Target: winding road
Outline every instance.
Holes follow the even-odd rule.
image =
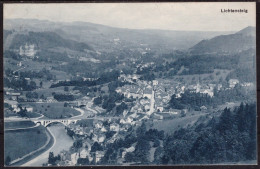
[[[55,126],[47,127],[48,130],[51,134],[54,139],[54,142],[52,146],[43,153],[31,160],[22,165],[23,166],[43,166],[41,165],[48,162],[49,152],[53,152],[55,156],[61,152],[63,150],[69,150],[69,149],[73,144],[73,139],[67,135],[66,131],[63,125],[53,125]]]

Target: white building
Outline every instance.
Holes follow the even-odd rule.
[[[119,131],[119,125],[115,123],[114,123],[110,125],[110,131]]]
[[[239,83],[238,79],[230,79],[229,82],[229,86],[230,88],[234,88],[236,84],[237,84]]]
[[[132,152],[136,149],[134,148],[136,147],[132,146],[126,149],[122,152],[122,158],[125,158],[126,153],[131,152]]]
[[[30,57],[34,57],[36,53],[35,47],[34,44],[28,45],[27,42],[24,46],[20,46],[19,53],[21,56],[25,56],[23,55]]]
[[[102,151],[96,151],[96,160],[95,160],[97,164],[99,162],[104,155],[105,153]]]
[[[163,112],[164,108],[160,106],[158,106],[157,109],[158,110],[161,112]]]

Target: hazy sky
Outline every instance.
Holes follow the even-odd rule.
[[[89,3],[81,4],[83,3],[49,4],[4,4],[4,18],[23,18],[38,19],[54,21],[65,22],[80,21],[96,23],[115,27],[139,29],[156,29],[179,30],[189,30],[212,31],[235,31],[240,30],[248,26],[255,26],[256,22],[255,15],[256,11],[254,2],[223,2],[219,3]],[[248,10],[248,13],[221,13],[221,9],[244,9]]]

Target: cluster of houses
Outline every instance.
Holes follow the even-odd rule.
[[[88,158],[88,159],[90,163],[94,162],[95,163],[99,163],[103,156],[104,156],[105,152],[104,151],[100,151],[90,152],[91,148],[85,148],[87,142],[83,142],[83,147],[80,151],[71,153],[71,152],[62,150],[60,154],[61,159],[57,166],[73,166],[77,165],[77,162],[79,158]]]
[[[97,163],[101,160],[105,153],[105,151],[99,151],[91,152],[91,146],[96,142],[100,144],[100,145],[104,145],[109,143],[113,143],[115,141],[120,138],[124,138],[127,132],[132,126],[141,125],[141,121],[136,121],[137,115],[135,113],[125,118],[119,119],[102,119],[89,121],[87,125],[83,125],[79,123],[71,124],[67,127],[71,130],[76,134],[77,138],[83,138],[83,145],[81,149],[77,152],[67,152],[65,151],[61,152],[61,161],[60,165],[76,165],[79,158],[88,158],[90,162],[94,160],[95,163]],[[134,151],[134,146],[127,149],[124,149],[122,155],[122,159],[126,153]],[[114,134],[107,139],[107,132],[113,132]]]
[[[138,76],[134,75],[130,75],[126,76],[121,74],[120,79],[126,81],[134,83],[130,85],[125,85],[122,87],[117,88],[117,92],[122,94],[128,98],[133,98],[137,99],[135,105],[131,108],[130,112],[142,113],[146,113],[150,111],[151,107],[151,103],[153,95],[152,94],[154,90],[154,112],[164,112],[164,108],[169,102],[173,93],[177,97],[181,97],[181,94],[188,90],[192,92],[207,94],[211,97],[215,96],[214,95],[214,89],[220,90],[222,88],[222,84],[199,84],[201,83],[193,84],[184,84],[177,81],[166,79],[161,79],[150,81],[142,81],[138,79]],[[236,79],[230,79],[228,82],[229,88],[233,88],[240,82]],[[251,83],[246,83],[241,86],[251,86]]]

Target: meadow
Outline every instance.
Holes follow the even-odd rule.
[[[50,118],[54,119],[61,118],[67,118],[72,117],[78,115],[80,115],[80,112],[70,107],[64,107],[64,103],[62,102],[58,102],[60,103],[30,103],[30,105],[34,107],[34,111],[38,113],[42,114],[47,117]]]
[[[9,129],[22,128],[31,127],[35,125],[32,121],[16,121],[12,122],[6,122],[4,123],[4,127],[5,129]]]
[[[46,130],[43,126],[39,126],[39,127],[21,130],[7,131],[5,131],[4,143],[5,145],[4,154],[4,158],[6,159],[8,155],[11,159],[11,161],[16,160],[14,159],[20,158],[29,153],[40,148],[41,147],[46,143],[47,139]]]

